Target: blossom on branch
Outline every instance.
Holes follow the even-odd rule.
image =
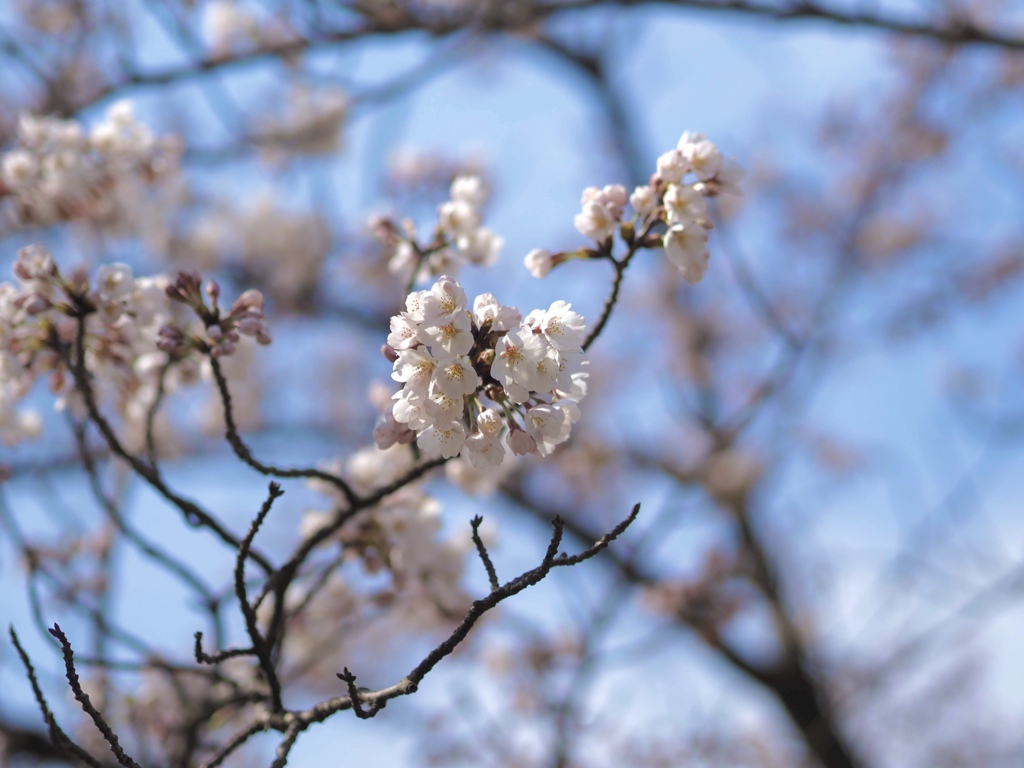
[[[491,266],[496,262],[504,243],[504,238],[482,225],[484,208],[490,193],[480,176],[471,174],[460,174],[451,182],[449,200],[438,207],[438,219],[430,241],[424,245],[415,241],[415,229],[410,222],[405,222],[402,227],[387,219],[375,219],[370,225],[378,239],[393,249],[388,266],[390,271],[414,282],[434,275],[453,274],[463,265]]]
[[[623,186],[587,187],[581,197],[582,212],[575,216],[574,225],[581,234],[595,241],[597,248],[555,254],[539,249],[530,251],[523,263],[534,277],[544,278],[554,267],[572,258],[611,258],[620,264],[613,255],[614,236],[617,231],[629,249],[626,261],[639,249],[664,249],[669,262],[676,266],[689,283],[695,284],[702,279],[708,265],[708,231],[714,227],[708,216],[707,199],[723,193],[740,194],[739,183],[744,173],[735,161],[722,155],[719,149],[701,134],[686,132],[681,137],[676,148],[661,155],[648,185],[637,186],[629,196]],[[631,220],[622,220],[627,202],[635,213]]]
[[[514,454],[535,453],[546,455],[569,438],[571,426],[579,417],[578,401],[585,395],[586,356],[581,347],[585,329],[585,320],[564,301],[555,301],[548,310],[535,310],[524,320],[515,308],[502,305],[490,293],[477,296],[470,312],[465,292],[456,281],[442,275],[430,290],[409,294],[405,312],[392,318],[387,353],[393,361],[392,378],[404,386],[393,397],[392,416],[395,426],[386,421],[375,430],[375,439],[382,448],[401,441],[400,424],[415,432],[420,450],[449,459],[461,455],[474,467],[500,466],[506,453],[501,436]]]

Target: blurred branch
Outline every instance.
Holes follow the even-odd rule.
[[[954,46],[965,45],[991,46],[1015,51],[1024,49],[1024,31],[1016,33],[993,28],[987,30],[968,18],[954,16],[929,20],[915,21],[870,11],[857,12],[801,0],[793,2],[750,2],[746,0],[664,0],[648,3],[643,0],[568,0],[544,7],[541,13],[545,15],[577,9],[604,6],[633,7],[657,5],[716,15],[761,18],[782,22],[817,21],[849,28],[862,28],[920,38]]]
[[[752,528],[745,522],[739,522],[743,549],[754,564],[754,578],[772,607],[784,645],[782,658],[768,666],[761,666],[747,660],[722,637],[714,623],[702,621],[684,612],[675,613],[674,619],[692,630],[734,667],[771,691],[778,699],[802,735],[807,746],[827,768],[854,768],[861,764],[841,733],[832,713],[823,682],[814,677],[814,667],[789,615],[780,593],[777,575]],[[563,521],[564,529],[580,541],[590,541],[595,534],[587,526],[568,514],[562,519],[562,512],[526,494],[520,483],[509,483],[502,489],[506,497],[541,521],[557,514]],[[628,582],[641,586],[654,586],[662,582],[661,577],[644,569],[634,559],[613,551],[605,560]],[[737,520],[747,514],[744,507],[737,515]]]

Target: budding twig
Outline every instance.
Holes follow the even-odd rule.
[[[25,669],[36,701],[42,713],[44,720],[48,727],[50,739],[57,748],[67,753],[79,761],[93,768],[102,768],[102,764],[81,747],[71,740],[58,724],[46,701],[45,697],[39,685],[35,670],[12,625],[9,629],[9,634]]]
[[[74,656],[71,644],[57,623],[48,632],[59,641],[65,663],[66,677],[74,695],[85,713],[89,715],[94,724],[110,747],[119,764],[128,768],[141,768],[123,749],[120,745],[117,736],[101,714],[92,703],[88,695],[83,689],[74,664]]]

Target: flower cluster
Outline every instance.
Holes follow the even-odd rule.
[[[660,156],[649,184],[636,187],[631,195],[620,185],[610,185],[603,188],[589,187],[583,191],[580,213],[573,219],[576,229],[604,249],[608,249],[616,230],[632,246],[637,232],[647,236],[639,245],[664,249],[669,260],[691,285],[700,282],[708,266],[708,232],[713,226],[707,215],[707,198],[723,193],[738,194],[743,171],[736,162],[723,156],[716,146],[701,134],[687,132],[682,135],[676,148]],[[553,254],[537,248],[526,256],[524,264],[534,277],[543,278],[554,267],[570,258],[581,256],[597,256],[600,252],[586,251]],[[651,230],[658,224],[665,226],[663,234],[651,238]],[[627,201],[635,215],[628,221],[623,220]]]
[[[335,536],[344,546],[345,562],[356,560],[367,573],[389,572],[391,580],[384,590],[369,601],[402,608],[388,613],[406,629],[429,630],[464,613],[471,601],[461,585],[463,563],[471,542],[441,538],[441,503],[426,493],[421,483],[412,483],[346,522]],[[342,465],[339,461],[327,469],[344,477],[356,492],[365,494],[396,481],[414,466],[414,455],[407,445],[394,445],[382,450],[371,446],[356,452]],[[332,522],[332,513],[310,510],[303,515],[299,532],[306,538]],[[311,481],[310,486],[343,506],[344,500],[335,487],[321,481]],[[348,603],[353,610],[360,604],[354,593]],[[325,626],[336,626],[336,621]]]
[[[475,175],[460,175],[455,178],[450,187],[450,199],[438,207],[438,219],[431,241],[424,245],[417,244],[415,226],[410,222],[403,222],[401,228],[391,220],[378,218],[370,224],[380,240],[394,249],[388,265],[390,272],[418,280],[434,275],[456,274],[460,266],[467,263],[482,266],[491,266],[496,262],[504,243],[503,238],[482,225],[482,212],[490,193],[481,178]]]
[[[245,291],[222,317],[217,305],[219,287],[212,281],[205,287],[213,308],[205,307],[198,275],[182,274],[173,284],[167,276],[135,277],[128,265],[116,263],[100,266],[93,282],[83,269],[62,275],[48,249],[35,244],[21,250],[13,269],[17,282],[0,284],[0,440],[12,445],[39,433],[39,418],[16,408],[39,378],[47,377],[51,391],[63,395],[58,404],[81,410],[80,393],[69,386],[69,367],[74,358],[79,323],[84,324],[83,349],[91,386],[98,390],[97,399],[110,393],[123,424],[123,437],[132,447],[143,445],[149,408],[161,391],[168,394],[181,386],[199,380],[202,359],[192,351],[219,356],[234,352],[241,336],[249,336],[259,343],[269,343],[261,294],[257,291]]]
[[[24,114],[19,117],[16,147],[0,156],[0,196],[9,198],[15,221],[24,226],[43,226],[63,221],[83,219],[108,225],[119,225],[130,219],[144,196],[139,194],[139,188],[171,173],[178,168],[180,149],[172,139],[155,139],[147,127],[136,121],[130,102],[121,101],[108,108],[105,120],[87,133],[80,123]]]
[[[379,447],[415,440],[424,452],[449,458],[460,454],[476,467],[501,465],[507,448],[517,455],[538,454],[545,456],[567,439],[579,415],[578,401],[586,394],[586,356],[581,347],[585,331],[584,319],[563,301],[555,301],[548,310],[534,310],[524,320],[515,308],[502,305],[490,293],[477,296],[469,310],[465,293],[459,283],[443,275],[429,291],[412,292],[406,299],[406,311],[392,317],[385,353],[393,362],[392,378],[402,384],[390,413],[374,432]]]
[[[36,245],[21,249],[14,267],[15,283],[0,283],[0,434],[1,440],[12,445],[38,432],[38,419],[15,412],[16,403],[30,391],[37,379],[47,377],[51,391],[65,396],[59,404],[67,403],[76,408],[81,407],[75,392],[68,389],[68,369],[79,321],[85,324],[84,347],[87,367],[93,375],[93,386],[114,391],[124,421],[145,422],[146,405],[156,395],[158,374],[166,358],[156,347],[157,329],[174,315],[165,294],[166,277],[135,278],[126,265],[114,264],[100,267],[94,288],[83,270],[63,276],[46,248]],[[167,389],[196,374],[184,365],[164,383]]]
[[[170,324],[160,327],[158,347],[165,352],[181,355],[191,348],[206,352],[215,358],[230,355],[235,352],[241,336],[253,337],[260,345],[269,345],[271,340],[264,313],[264,298],[262,293],[255,289],[249,289],[236,299],[227,314],[222,314],[219,304],[220,288],[216,281],[210,280],[202,287],[202,279],[196,272],[180,272],[175,282],[165,288],[165,292],[169,300],[190,306],[204,325],[204,335],[190,335],[178,325]],[[210,306],[205,305],[204,294],[210,299]]]

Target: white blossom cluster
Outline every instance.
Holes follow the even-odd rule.
[[[480,176],[472,175],[458,175],[450,186],[450,199],[438,207],[438,219],[431,243],[424,245],[416,244],[415,229],[411,222],[404,222],[401,228],[387,220],[375,220],[372,225],[379,238],[394,248],[388,267],[392,273],[417,280],[444,274],[455,275],[463,264],[490,266],[496,263],[505,239],[482,225],[484,208],[490,193]]]
[[[87,132],[80,122],[22,114],[18,122],[16,147],[0,156],[0,198],[7,198],[16,223],[26,226],[43,226],[64,221],[84,219],[109,226],[119,226],[136,217],[145,198],[140,189],[178,170],[181,147],[170,138],[156,139],[146,126],[136,121],[131,102],[121,101],[110,106],[104,120]]]
[[[581,211],[574,219],[576,230],[606,248],[617,231],[630,239],[658,222],[666,227],[657,244],[690,284],[696,284],[704,277],[709,261],[708,234],[713,225],[707,215],[706,198],[723,193],[739,194],[738,184],[744,173],[734,160],[724,157],[715,145],[701,134],[686,132],[681,137],[676,148],[660,156],[649,184],[636,187],[631,195],[622,185],[610,185],[603,188],[589,187],[582,194]],[[536,248],[525,257],[524,264],[534,277],[543,278],[553,267],[578,254],[555,254]],[[632,207],[634,214],[627,222],[623,220],[627,203]]]
[[[68,291],[83,291],[96,310],[86,318],[85,350],[87,367],[93,375],[94,386],[114,391],[124,421],[144,425],[147,407],[156,395],[159,371],[167,356],[157,349],[158,328],[172,319],[174,312],[164,292],[168,280],[163,276],[135,278],[125,264],[102,265],[98,272],[95,287],[90,290],[85,273],[62,277],[48,250],[38,245],[21,249],[14,267],[15,283],[0,283],[0,398],[0,440],[12,445],[39,432],[37,416],[27,423],[35,428],[26,430],[26,414],[16,414],[14,405],[30,391],[38,378],[47,378],[51,391],[63,396],[58,405],[68,404],[77,410],[82,407],[76,393],[70,391],[67,363],[77,332],[77,320],[70,315]],[[195,372],[182,366],[164,385],[171,388]]]
[[[524,320],[516,308],[502,305],[489,292],[476,297],[470,310],[463,287],[447,276],[441,276],[430,290],[413,292],[406,299],[406,311],[392,317],[385,353],[393,362],[392,378],[404,385],[394,396],[394,406],[374,432],[379,447],[415,440],[422,451],[449,459],[460,454],[475,467],[501,465],[507,448],[515,455],[549,455],[556,446],[566,441],[579,415],[578,401],[586,394],[587,359],[582,347],[586,323],[565,301],[555,301],[548,310],[534,310]]]
[[[79,320],[83,315],[85,363],[98,399],[109,397],[122,421],[122,437],[131,448],[143,446],[149,410],[161,387],[165,394],[199,380],[202,370],[200,357],[189,352],[208,350],[213,356],[233,353],[241,333],[264,343],[269,342],[259,291],[245,292],[219,322],[203,323],[196,311],[199,277],[182,275],[175,284],[165,275],[135,277],[130,266],[117,263],[100,266],[92,283],[83,269],[66,276],[61,273],[46,247],[35,245],[20,250],[13,270],[17,282],[0,284],[0,441],[12,445],[39,434],[39,417],[17,407],[39,378],[47,378],[51,391],[61,396],[57,407],[69,406],[81,414],[81,394],[70,385],[69,361],[74,357]],[[215,305],[218,290],[213,282],[206,287]]]

